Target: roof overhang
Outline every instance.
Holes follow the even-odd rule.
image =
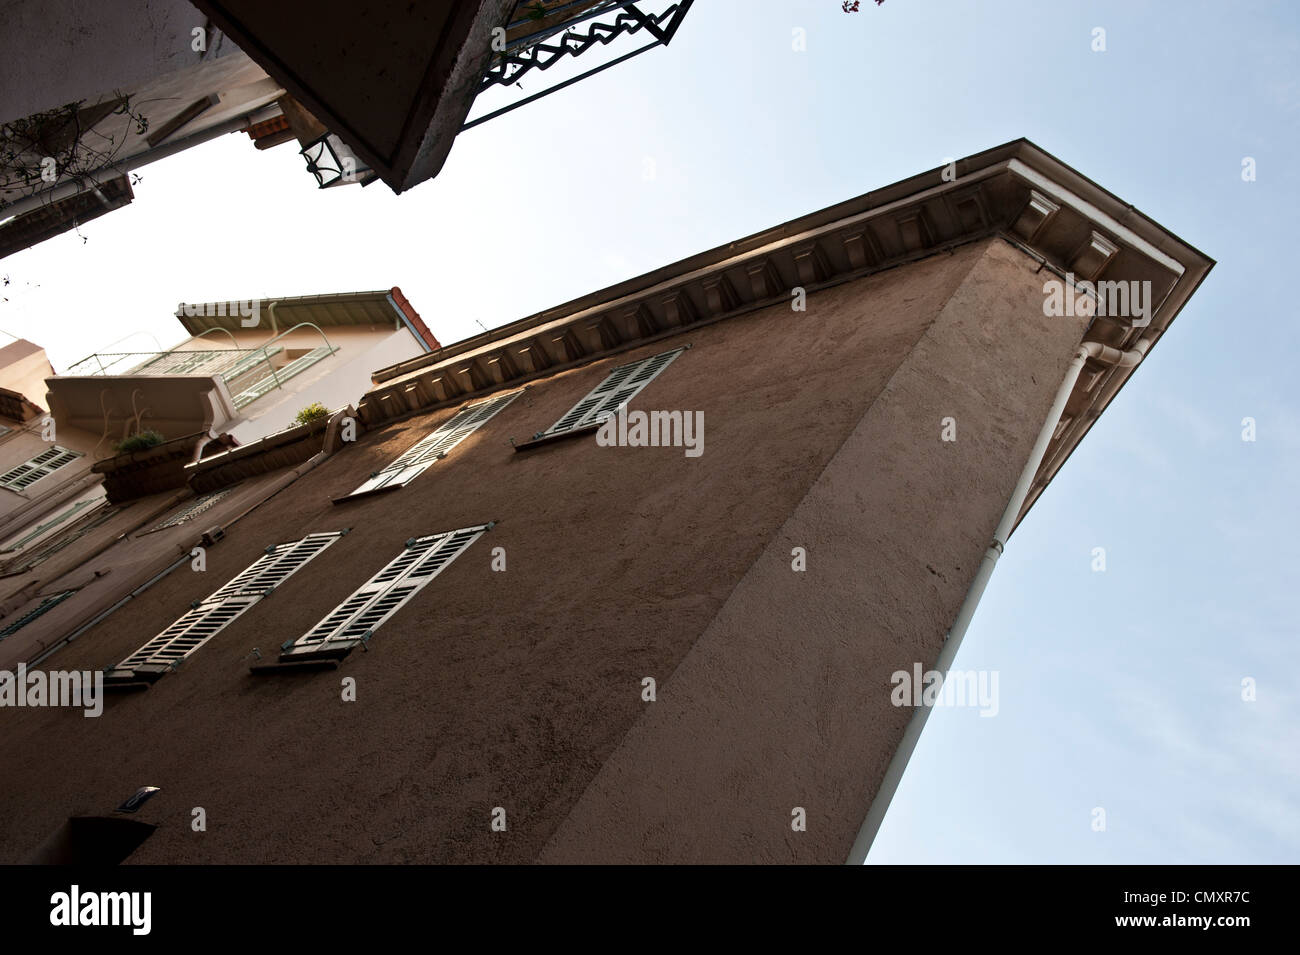
[[[789,289],[797,285],[813,292],[986,238],[1001,237],[1040,261],[1045,269],[1083,281],[1149,281],[1155,307],[1145,327],[1102,316],[1093,319],[1086,338],[1124,349],[1144,337],[1156,343],[1215,263],[1132,206],[1023,138],[955,162],[955,169],[940,167],[648,273],[436,351],[375,372],[376,387],[357,406],[363,421],[372,426],[554,373],[708,323],[788,300]],[[1073,394],[1024,507],[1026,511],[1131,374],[1132,369],[1089,362]]]
[[[225,302],[180,304],[175,315],[191,336],[218,328],[233,332],[248,329],[243,323],[256,312],[257,328],[277,333],[300,323],[310,323],[323,328],[351,326],[398,325],[406,327],[427,352],[440,347],[438,342],[399,287],[383,290],[292,297],[262,298]]]
[[[304,14],[258,0],[194,0],[196,6],[329,130],[339,135],[397,193],[437,174],[472,105],[491,54],[491,29],[506,22],[517,0],[429,0],[416,4],[403,0],[372,0],[365,4],[319,0]]]
[[[42,413],[42,409],[20,393],[0,386],[0,418],[4,418],[14,422],[23,423]]]

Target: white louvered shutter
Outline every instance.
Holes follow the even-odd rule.
[[[151,528],[151,532],[179,525],[191,520],[214,506],[234,491],[236,487],[229,487],[202,495],[183,505],[171,515]]]
[[[348,496],[358,495],[392,485],[400,486],[409,482],[429,467],[441,456],[448,452],[517,397],[522,391],[514,391],[463,407],[446,422],[413,446],[355,490]]]
[[[208,599],[213,600],[246,595],[263,596],[281,584],[289,577],[341,536],[339,532],[311,533],[299,541],[278,545],[215,593]]]
[[[233,597],[214,602],[205,602],[192,609],[118,665],[115,669],[130,670],[147,665],[168,665],[186,658],[258,601],[259,597]]]
[[[302,636],[283,647],[282,659],[310,655],[351,648],[375,631],[488,529],[487,524],[416,539],[410,542],[405,550]]]
[[[644,388],[685,349],[679,348],[615,368],[587,395],[545,432],[542,436],[556,435],[598,423],[616,412],[619,406],[628,402]]]
[[[145,666],[166,666],[186,658],[258,602],[268,593],[342,536],[341,532],[312,533],[299,541],[276,545],[224,585],[116,666],[116,670],[131,670]]]
[[[74,452],[56,445],[47,449],[28,461],[0,475],[0,485],[15,490],[23,490],[42,478],[82,456],[79,452]]]

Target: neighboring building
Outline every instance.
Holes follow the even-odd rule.
[[[75,515],[85,513],[103,500],[103,490],[89,471],[94,444],[87,435],[73,430],[61,435],[48,411],[47,383],[55,373],[42,347],[20,338],[0,349],[0,579],[48,540],[54,531]]]
[[[466,123],[477,96],[492,88],[513,86],[525,75],[595,50],[610,49],[620,60],[669,43],[695,0],[427,0],[416,5],[402,0],[373,0],[364,5],[325,0],[314,5],[309,16],[286,16],[283,7],[254,0],[194,0],[203,11],[319,121],[316,137],[305,137],[303,153],[322,186],[380,178],[397,194],[437,175],[461,130],[547,94],[561,84],[531,93]],[[609,59],[578,77],[583,78],[614,64]]]
[[[538,91],[465,123],[477,96],[488,89],[513,87],[521,77],[593,50],[650,40],[635,53],[669,43],[694,0],[651,0],[662,12],[615,0],[434,0],[427,2],[320,3],[302,14],[276,4],[171,0],[16,0],[7,4],[0,43],[0,257],[24,249],[133,201],[130,171],[230,132],[245,131],[259,150],[295,140],[319,188],[384,181],[397,193],[437,174],[460,131],[547,93]]]
[[[112,809],[142,785],[162,788],[133,818],[145,824],[131,862],[841,862],[860,855],[914,738],[913,713],[892,704],[892,674],[950,659],[984,575],[1009,532],[1168,327],[1214,263],[1129,205],[1023,139],[900,182],[375,373],[376,386],[314,439],[271,437],[186,465],[189,486],[208,507],[201,517],[162,527],[196,504],[148,498],[159,526],[109,537],[44,576],[44,600],[64,600],[17,631],[57,651],[40,666],[63,671],[105,668],[115,694],[95,722],[46,709],[0,709],[0,773],[24,783],[0,793],[0,861],[67,857],[69,833],[111,825]],[[1079,303],[1050,315],[1049,292],[1074,282],[1139,282],[1142,318],[1119,314],[1112,285],[1105,318]],[[666,422],[677,446],[605,446],[609,415],[621,406]],[[75,630],[55,615],[116,575],[121,600]],[[116,858],[91,834],[73,852]],[[192,572],[192,547],[206,545],[204,573]],[[206,809],[207,832],[190,829],[194,806]]]
[[[111,4],[72,0],[22,0],[5,5],[5,29],[0,36],[0,121],[5,129],[0,154],[0,257],[18,251],[133,201],[129,172],[224,134],[248,129],[259,147],[271,140],[251,132],[283,120],[280,103],[285,91],[185,0],[120,0]]]
[[[0,668],[33,658],[48,647],[39,639],[42,629],[68,626],[69,633],[134,588],[119,586],[127,575],[106,576],[91,590],[50,583],[118,535],[152,527],[150,506],[193,499],[185,466],[273,435],[280,444],[295,430],[297,412],[315,403],[333,411],[348,406],[373,386],[370,369],[430,352],[440,346],[400,289],[180,306],[177,317],[191,338],[164,352],[95,353],[55,376],[41,348],[21,340],[0,349],[0,621]],[[118,453],[117,443],[150,430],[165,439],[157,446]],[[4,632],[33,612],[53,614],[40,626]],[[47,599],[71,589],[79,596],[54,609]]]
[[[373,368],[425,354],[441,347],[399,288],[380,291],[180,305],[176,316],[191,338],[162,352],[94,353],[50,381],[50,406],[62,422],[117,440],[128,435],[140,407],[151,408],[143,422],[170,437],[199,432],[226,433],[242,444],[291,424],[298,409],[315,401],[334,409],[356,400],[370,388]],[[187,393],[183,402],[173,395],[180,389]]]
[[[37,411],[49,410],[45,404],[45,383],[55,372],[43,349],[31,342],[21,339],[0,348],[0,387],[24,399]],[[26,420],[21,404],[0,405],[0,415],[13,419]]]

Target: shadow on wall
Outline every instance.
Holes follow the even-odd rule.
[[[111,816],[82,816],[70,818],[44,842],[25,863],[32,865],[79,865],[99,866],[118,865],[131,855],[155,830],[156,826],[133,819]]]

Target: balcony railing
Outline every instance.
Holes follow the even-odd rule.
[[[266,361],[282,350],[278,345],[271,348],[237,349],[176,350],[163,352],[126,352],[93,354],[71,366],[66,373],[72,376],[100,375],[111,376],[165,376],[199,374],[237,377],[260,362]]]
[[[480,80],[479,94],[494,86],[510,87],[519,84],[520,79],[534,70],[545,71],[558,63],[571,61],[593,48],[616,44],[615,50],[623,46],[622,37],[650,36],[649,43],[613,57],[602,64],[466,122],[460,128],[466,130],[592,76],[650,50],[670,43],[695,0],[660,0],[656,7],[669,3],[659,12],[645,12],[639,7],[655,0],[545,0],[519,0],[506,30],[507,41],[496,52]]]
[[[339,347],[331,345],[321,329],[312,323],[299,323],[264,345],[253,349],[228,348],[196,350],[176,349],[159,352],[121,352],[92,354],[69,367],[66,376],[159,377],[195,375],[221,377],[232,395],[236,408],[242,408],[266,394],[283,386],[285,382],[337,351]],[[321,334],[323,344],[277,367],[273,359],[284,351],[283,346],[275,343],[292,332],[302,327],[311,327]]]

